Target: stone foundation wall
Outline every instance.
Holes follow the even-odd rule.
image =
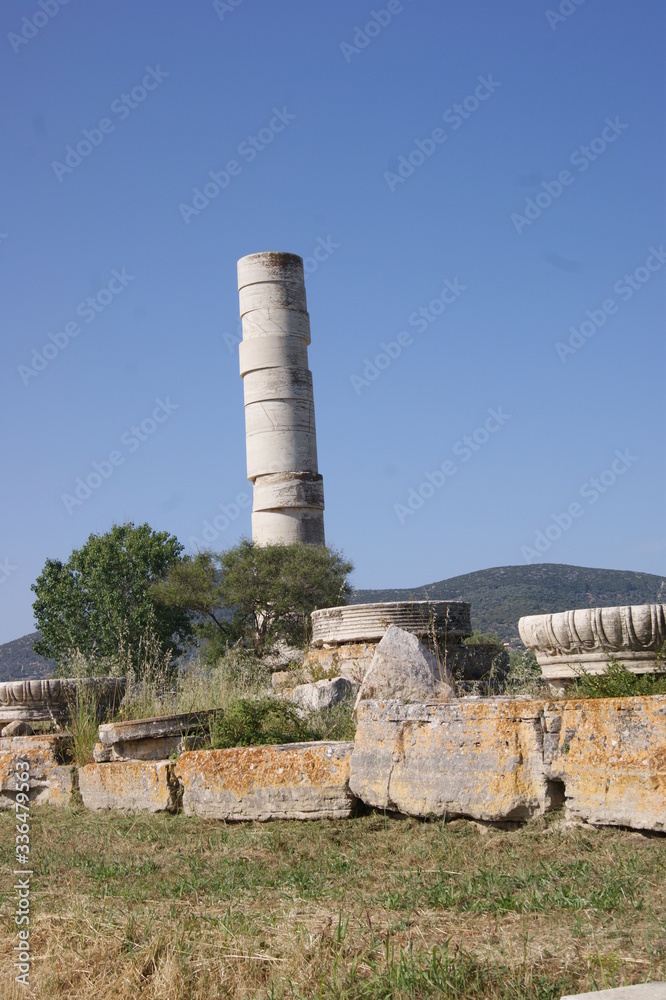
[[[414,816],[463,817],[488,821],[522,821],[562,807],[564,817],[590,823],[666,832],[666,694],[648,697],[556,700],[493,698],[470,698],[430,704],[367,700],[358,705],[356,742],[325,742],[183,752],[176,760],[121,760],[76,767],[70,764],[73,739],[67,734],[0,738],[0,809],[14,808],[16,762],[29,761],[31,803],[64,806],[82,800],[86,808],[138,812],[183,811],[188,815],[232,821],[251,820],[344,818],[354,814],[358,799],[369,806]]]

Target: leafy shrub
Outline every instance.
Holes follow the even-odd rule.
[[[485,632],[475,629],[470,636],[462,641],[462,646],[477,646],[481,645],[488,646],[496,646],[502,649],[504,648],[503,642],[495,632]]]
[[[509,657],[510,665],[509,672],[505,680],[504,693],[512,695],[529,695],[535,697],[545,693],[548,688],[543,678],[540,666],[537,661],[536,656],[532,650],[526,649],[521,652],[515,651],[510,652]]]
[[[607,698],[662,694],[666,694],[666,673],[655,673],[635,674],[611,657],[605,671],[601,674],[593,675],[580,668],[576,679],[568,690],[567,694],[574,697],[595,698]]]
[[[212,747],[217,748],[229,748],[233,747],[316,741],[320,739],[320,733],[300,717],[294,706],[286,702],[268,697],[257,699],[240,699],[230,706],[222,717],[216,720],[212,737]]]

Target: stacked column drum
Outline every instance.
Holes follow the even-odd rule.
[[[242,257],[238,262],[238,282],[243,338],[239,347],[240,371],[244,384],[246,435],[247,475],[253,486],[252,539],[257,544],[325,543],[323,518],[324,502],[322,478],[318,471],[312,379],[308,364],[310,329],[306,300],[302,259],[293,253],[265,252]]]

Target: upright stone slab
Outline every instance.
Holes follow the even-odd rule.
[[[186,752],[179,757],[175,765],[175,774],[181,785],[183,810],[186,814],[231,821],[289,819],[338,819],[352,816],[356,802],[349,788],[349,768],[353,744],[346,742],[318,742]]]
[[[377,647],[373,659],[359,689],[355,708],[364,700],[373,699],[391,700],[395,699],[405,702],[417,702],[449,700],[454,696],[451,677],[431,652],[420,643],[415,635],[391,624]]]

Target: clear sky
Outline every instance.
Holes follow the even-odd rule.
[[[0,542],[0,642],[33,630],[31,586],[48,557],[65,559],[92,534],[128,520],[175,534],[191,553],[203,541],[220,551],[250,533],[242,387],[238,369],[237,258],[261,250],[292,251],[305,257],[320,470],[324,478],[326,539],[354,561],[356,587],[409,587],[493,566],[550,562],[664,573],[664,295],[666,272],[664,193],[664,5],[656,0],[507,0],[338,0],[326,3],[309,0],[132,0],[3,0],[0,14],[3,155],[0,250],[2,285],[3,512]]]

